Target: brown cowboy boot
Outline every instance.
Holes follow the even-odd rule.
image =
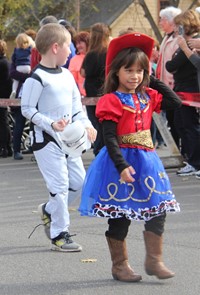
[[[141,280],[142,279],[141,275],[138,274],[134,272],[134,271],[130,266],[128,262],[128,257],[127,253],[126,240],[122,241],[107,237],[106,237],[110,252],[111,256],[112,263],[112,275],[115,280],[118,280],[126,282],[137,282]]]
[[[144,239],[146,248],[146,252],[145,269],[147,274],[150,275],[154,275],[158,277],[156,278],[162,279],[166,279],[174,277],[175,273],[174,273],[167,268],[164,264],[162,260],[162,249],[163,241],[162,236],[157,235],[154,233],[149,231],[145,231],[143,232],[144,236]]]

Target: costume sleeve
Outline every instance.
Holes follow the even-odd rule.
[[[161,109],[162,96],[163,95],[157,92],[159,91],[155,91],[157,90],[151,88],[147,88],[146,91],[150,98],[151,102],[152,111],[155,112],[160,113]]]
[[[22,115],[38,126],[52,136],[53,132],[53,130],[51,126],[52,120],[39,112],[38,111],[37,107],[39,99],[40,99],[43,88],[43,86],[40,81],[33,78],[28,78],[23,85],[23,88],[21,102],[21,107]]]
[[[162,95],[161,108],[163,110],[168,110],[178,108],[182,105],[182,103],[180,99],[173,90],[172,90],[164,83],[158,79],[151,75],[150,78],[150,87],[156,90]]]
[[[116,135],[117,123],[110,121],[104,120],[102,124],[103,128],[103,131],[104,141],[108,151],[108,153],[114,164],[119,173],[119,174],[126,168],[130,166],[125,160],[122,155],[120,150]]]
[[[118,123],[119,119],[122,115],[123,110],[122,108],[122,104],[121,102],[117,96],[113,94],[107,94],[103,96],[99,99],[99,100],[96,107],[96,115],[99,119],[100,123],[101,122],[105,120],[111,120],[117,123]]]

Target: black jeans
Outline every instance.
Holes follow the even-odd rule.
[[[181,108],[176,110],[175,113],[174,120],[175,118],[175,125],[180,136],[181,140],[181,145],[183,149],[183,150],[182,154],[186,154],[187,155],[188,163],[198,170],[200,169],[200,114],[196,108],[195,107],[185,106],[183,105]]]
[[[18,107],[14,109],[13,110],[13,114],[15,122],[13,132],[13,147],[14,153],[19,152],[20,152],[21,148],[21,140],[23,132],[23,130],[25,126],[26,118],[22,115],[20,106],[18,109]]]
[[[108,222],[109,226],[108,231],[104,232],[106,236],[114,239],[123,241],[126,237],[127,236],[129,227],[131,223],[131,221],[125,217],[121,217],[123,218],[109,219]],[[164,225],[166,217],[166,213],[163,213],[163,214],[157,217],[155,217],[150,220],[145,222],[145,229],[146,231],[150,231],[160,236],[163,234],[164,230]]]
[[[8,116],[8,112],[7,108],[0,108],[0,148],[6,149],[11,146],[11,130],[9,125]]]

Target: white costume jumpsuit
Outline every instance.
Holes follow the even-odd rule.
[[[67,157],[61,148],[61,144],[60,133],[53,130],[51,126],[52,122],[65,118],[71,121],[81,120],[85,127],[92,127],[91,123],[83,110],[79,91],[72,75],[66,68],[47,68],[38,64],[31,77],[26,80],[23,86],[21,105],[22,114],[31,121],[31,143],[38,166],[44,178],[49,194],[49,200],[44,210],[51,215],[51,226],[50,231],[52,239],[56,237],[62,232],[68,231],[69,226],[68,195],[69,189],[73,190],[77,190],[81,189],[85,175],[85,171],[81,157],[75,158]]]

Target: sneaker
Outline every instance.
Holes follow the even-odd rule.
[[[177,171],[177,175],[181,176],[185,176],[190,175],[188,176],[193,175],[195,175],[197,171],[194,167],[187,163],[186,166],[183,167]]]
[[[52,240],[52,248],[50,248],[54,251],[69,252],[80,252],[82,250],[82,246],[76,243],[71,239],[71,235],[67,232],[62,232],[59,236],[53,239]]]
[[[195,175],[197,179],[200,179],[200,170],[198,170]]]
[[[45,209],[46,203],[45,203],[38,205],[38,212],[40,215],[41,219],[43,222],[44,226],[44,230],[46,235],[48,239],[51,239],[50,234],[50,228],[51,218],[50,214],[45,211]]]
[[[14,155],[14,159],[17,160],[22,160],[23,158],[22,154],[19,152],[15,152]]]

